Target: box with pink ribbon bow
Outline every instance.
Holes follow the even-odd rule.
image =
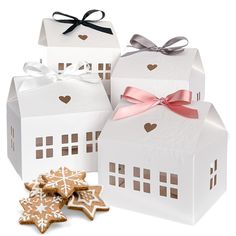
[[[195,223],[216,201],[226,189],[227,132],[219,115],[211,103],[199,101],[192,101],[192,92],[188,90],[179,90],[164,97],[159,97],[149,92],[133,87],[127,87],[120,102],[112,115],[106,123],[99,139],[99,154],[98,171],[100,184],[104,185],[104,198],[112,205],[129,209],[181,222],[189,224]]]

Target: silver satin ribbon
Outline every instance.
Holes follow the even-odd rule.
[[[76,64],[73,64],[69,66],[60,74],[48,67],[40,63],[36,62],[27,62],[26,64],[25,62],[23,69],[26,74],[30,76],[30,77],[26,79],[18,86],[17,91],[20,92],[28,90],[34,89],[54,83],[64,81],[72,81],[70,80],[80,81],[88,83],[96,83],[100,82],[98,77],[95,78],[90,76],[86,77],[87,76],[82,76],[90,73],[90,65],[86,62],[80,62]]]
[[[130,52],[128,52],[121,56],[123,57],[135,54],[136,53],[144,51],[148,51],[159,52],[166,55],[175,55],[184,51],[184,46],[185,48],[188,44],[188,40],[186,37],[182,36],[178,36],[171,39],[166,42],[163,46],[159,47],[150,40],[141,35],[137,34],[136,34],[134,35],[133,35],[130,41],[131,46],[130,44],[128,47],[132,47],[138,49],[138,50]],[[183,44],[176,46],[174,45],[178,45],[176,44],[181,42],[182,40]]]

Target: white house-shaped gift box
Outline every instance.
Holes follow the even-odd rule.
[[[122,94],[126,87],[130,86],[133,87],[137,87],[152,93],[156,95],[164,97],[180,89],[184,89],[192,91],[193,95],[193,100],[204,100],[205,81],[205,77],[200,55],[198,50],[193,48],[186,48],[184,51],[175,55],[165,55],[159,52],[147,51],[139,52],[132,55],[121,57],[118,61],[112,75],[111,84],[111,101],[114,108],[117,105],[120,99],[120,95]]]
[[[101,81],[98,78],[98,83],[91,83],[75,80],[57,82],[37,88],[23,91],[18,90],[24,81],[32,79],[30,76],[13,77],[10,89],[7,105],[7,122],[8,156],[13,165],[18,173],[24,181],[29,181],[41,174],[57,168],[63,166],[91,171],[97,171],[97,140],[105,122],[112,109]],[[98,77],[97,75],[87,74],[89,75],[80,75],[89,78]]]
[[[62,72],[66,67],[79,61],[87,61],[90,65],[92,73],[97,73],[102,80],[103,84],[108,95],[110,95],[110,79],[113,68],[120,55],[120,46],[114,29],[111,23],[107,21],[101,21],[94,23],[99,26],[109,28],[112,30],[113,34],[104,33],[82,25],[80,25],[71,32],[64,35],[63,33],[70,25],[65,23],[61,23],[51,19],[43,19],[39,40],[39,44],[45,46],[47,51],[46,54],[46,58],[43,58],[43,63],[55,70]]]
[[[175,113],[163,106],[157,106],[141,114],[131,117],[118,120],[109,119],[105,125],[99,140],[98,168],[99,180],[100,184],[104,185],[104,198],[112,205],[129,209],[189,224],[195,223],[216,201],[226,189],[226,165],[227,143],[227,133],[223,124],[213,105],[205,102],[195,102],[190,106],[197,109],[199,113],[199,119],[194,119],[186,118]]]

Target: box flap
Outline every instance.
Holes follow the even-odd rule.
[[[46,34],[44,21],[43,20],[40,32],[38,44],[45,46],[48,46]]]
[[[175,55],[165,55],[159,52],[153,52],[147,51],[139,52],[129,56],[122,57],[119,59],[113,72],[112,79],[132,78],[139,79],[145,79],[172,80],[189,80],[192,67],[196,54],[198,50],[194,48],[186,48],[183,52]]]
[[[145,112],[131,117],[119,120],[115,120],[109,119],[106,124],[101,135],[100,139],[111,139],[118,142],[127,142],[137,143],[137,145],[154,145],[158,148],[184,152],[193,153],[197,146],[201,132],[203,128],[205,120],[208,115],[211,104],[206,102],[195,102],[188,106],[198,110],[199,114],[199,119],[192,119],[181,116],[173,112],[165,106],[157,106]],[[122,101],[116,109],[120,106],[128,105],[128,103]]]
[[[16,89],[16,84],[15,86],[14,77],[11,82],[10,88],[7,101],[7,106],[11,108],[15,113],[18,116],[20,116],[20,112],[18,100]]]
[[[73,31],[69,33],[64,35],[63,33],[70,25],[70,24],[58,22],[52,19],[44,19],[43,21],[41,30],[39,38],[39,44],[44,46],[53,47],[79,47],[102,48],[119,48],[118,40],[114,29],[111,23],[107,21],[100,21],[93,24],[95,24],[103,27],[107,27],[112,29],[113,35],[101,32],[85,26],[81,25],[76,27]],[[82,40],[80,37],[78,36],[82,36]]]
[[[16,94],[19,102],[19,106],[22,117],[43,116],[63,114],[70,113],[89,112],[100,111],[111,111],[111,106],[101,81],[97,83],[92,83],[71,79],[68,81],[60,81],[39,87],[28,90],[21,91]],[[17,90],[23,81],[31,79],[31,77],[15,77],[14,81],[16,89]],[[87,74],[80,76],[87,77],[92,77],[97,78],[97,74]]]

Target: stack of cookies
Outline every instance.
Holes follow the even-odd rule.
[[[24,211],[19,221],[20,224],[35,224],[41,233],[43,233],[47,230],[51,223],[58,222],[63,222],[67,220],[66,216],[61,211],[62,207],[66,204],[69,209],[82,210],[89,219],[93,220],[96,212],[96,210],[103,211],[108,211],[109,209],[100,197],[100,194],[102,190],[102,186],[90,186],[85,182],[86,172],[84,171],[72,171],[64,166],[55,171],[51,170],[49,174],[41,175],[35,180],[25,184],[26,189],[30,190],[29,197],[19,201],[24,210]]]

